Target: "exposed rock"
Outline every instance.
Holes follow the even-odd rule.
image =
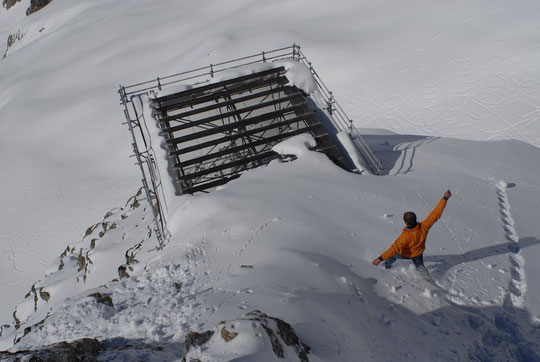
[[[78,262],[78,272],[82,271],[86,266],[86,259],[84,255],[82,255],[82,248],[81,251],[78,257],[77,264]]]
[[[118,274],[120,279],[127,278],[130,276],[127,271],[127,267],[125,265],[121,265],[118,269]]]
[[[31,297],[34,299],[34,310],[37,311],[38,305],[38,295],[36,287],[36,284],[33,284],[29,292],[25,295],[25,299]]]
[[[63,362],[77,362],[82,361],[89,362],[98,361],[97,356],[101,348],[99,341],[96,339],[85,338],[69,342],[63,342],[52,344],[48,346],[34,350],[26,350],[13,353],[7,352],[0,352],[0,359],[3,361],[21,361],[44,362],[48,361]]]
[[[126,204],[126,207],[131,208],[129,209],[134,210],[139,207],[140,207],[139,197],[143,194],[143,188],[140,188],[136,194],[137,195],[133,196],[129,199],[128,200]]]
[[[5,324],[1,326],[0,329],[0,338],[3,335],[4,331],[11,327],[9,324]]]
[[[22,0],[3,0],[2,3],[3,7],[5,7],[7,9],[11,8],[13,5]]]
[[[9,50],[12,45],[19,40],[20,40],[24,37],[25,33],[21,33],[21,31],[19,30],[15,33],[10,33],[7,39],[7,46],[5,52],[3,56],[3,59],[7,57],[8,53]]]
[[[42,287],[41,289],[40,287],[39,294],[41,298],[42,299],[46,301],[48,301],[50,298],[50,293],[46,291],[44,291]]]
[[[193,346],[199,346],[204,344],[208,342],[214,334],[214,331],[207,331],[203,333],[193,332],[189,332],[185,340],[183,348],[182,357],[182,362],[186,362],[186,358],[189,351]]]
[[[31,2],[29,7],[26,11],[26,14],[27,16],[41,9],[50,3],[53,0],[31,0]]]
[[[88,236],[92,234],[95,229],[101,224],[99,223],[96,224],[90,227],[86,230],[85,235],[83,238],[83,239]]]
[[[279,341],[271,336],[270,332],[274,332],[269,326],[268,321],[271,320],[275,322],[277,326],[277,332],[279,336],[287,346],[292,346],[298,354],[301,361],[308,361],[308,355],[310,348],[299,339],[291,325],[277,318],[269,316],[262,312],[257,310],[256,310],[246,314],[250,319],[260,321],[265,329],[271,340],[274,351],[278,357],[284,357],[275,351],[281,349],[282,352],[282,346],[278,347]]]
[[[14,327],[16,328],[14,329],[19,329],[21,325],[21,322],[17,315],[16,310],[15,310],[12,315],[15,323]]]
[[[99,303],[101,303],[107,305],[114,308],[113,301],[110,295],[104,295],[98,292],[97,292],[89,295],[87,296],[95,298],[95,300]]]
[[[218,335],[213,330],[202,333],[190,332],[186,338],[182,357],[184,361],[198,361],[201,357],[201,350],[208,356],[220,356],[225,360],[250,356],[252,360],[262,359],[283,358],[287,356],[296,355],[299,361],[305,362],[309,361],[308,355],[310,347],[301,341],[290,324],[280,319],[269,316],[260,311],[255,310],[236,320],[220,322],[217,329]],[[251,345],[244,356],[241,349],[247,345]],[[192,346],[201,346],[205,344],[204,348],[198,349],[191,349]],[[236,343],[236,337],[242,335],[241,342]],[[266,355],[271,348],[273,355]]]
[[[118,207],[110,210],[105,214],[104,219],[105,220],[123,211],[123,208],[118,208]]]
[[[135,258],[137,254],[142,247],[145,240],[141,240],[141,241],[132,247],[127,250],[125,254],[126,262],[127,265],[138,263],[138,260]]]
[[[229,332],[224,326],[221,330],[221,335],[225,342],[228,342],[232,340],[238,336],[238,333],[234,332]]]

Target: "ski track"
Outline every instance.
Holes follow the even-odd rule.
[[[400,159],[395,163],[400,165],[398,169],[395,171],[394,176],[401,175],[405,175],[412,171],[414,165],[413,161],[416,153],[416,149],[421,145],[431,143],[438,139],[440,137],[427,137],[427,138],[412,142],[408,142],[402,143],[394,147],[393,151],[401,152]]]
[[[504,230],[506,238],[509,243],[508,247],[509,251],[510,273],[510,278],[507,290],[504,299],[504,306],[508,307],[511,306],[520,308],[523,307],[527,285],[525,277],[524,263],[524,259],[521,254],[519,244],[519,238],[514,226],[515,223],[512,217],[510,204],[508,198],[507,189],[508,185],[504,180],[500,180],[496,185],[496,191],[498,198],[501,217],[502,226]]]

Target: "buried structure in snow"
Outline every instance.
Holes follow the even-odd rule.
[[[296,44],[290,47],[275,50],[134,85],[120,88],[120,94],[133,140],[134,153],[143,173],[143,185],[155,213],[157,234],[160,239],[167,239],[166,216],[166,200],[174,195],[206,191],[238,177],[247,170],[267,164],[280,156],[271,149],[278,143],[298,134],[309,133],[317,141],[314,149],[324,153],[339,166],[350,171],[382,174],[382,166],[322,81]],[[173,182],[167,182],[161,176],[166,170]]]

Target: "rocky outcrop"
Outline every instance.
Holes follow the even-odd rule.
[[[207,331],[203,333],[193,332],[188,333],[184,342],[183,350],[182,355],[182,362],[185,362],[189,352],[193,347],[197,347],[205,344],[211,339],[215,332],[213,331]]]
[[[25,11],[27,16],[33,13],[38,11],[50,3],[53,0],[31,0],[29,8]],[[9,9],[16,4],[16,3],[22,1],[20,0],[2,0],[2,6],[6,8],[7,9]]]
[[[13,5],[22,0],[3,0],[1,5],[7,9],[11,8]]]
[[[250,343],[249,356],[255,360],[259,358],[263,359],[272,358],[272,351],[276,358],[288,358],[292,355],[297,357],[299,361],[308,362],[310,347],[301,341],[290,324],[278,318],[269,316],[261,311],[255,310],[246,314],[240,319],[229,321],[224,321],[219,324],[216,330],[202,333],[190,332],[186,338],[182,355],[182,361],[204,361],[209,360],[218,355],[227,360],[242,356],[242,347]],[[234,344],[237,339],[241,341],[242,346]],[[266,353],[271,349],[270,356]],[[252,352],[258,348],[258,352]]]
[[[2,334],[10,333],[14,335],[14,340],[24,337],[23,332],[27,326],[35,326],[35,323],[46,317],[45,313],[57,303],[55,292],[55,288],[49,288],[49,280],[54,280],[53,284],[58,288],[64,282],[68,284],[74,278],[78,283],[85,284],[93,277],[97,267],[92,259],[97,258],[109,249],[110,245],[121,245],[120,249],[125,247],[125,264],[120,258],[116,267],[120,278],[126,278],[134,270],[133,265],[138,263],[136,256],[143,246],[143,242],[151,239],[153,220],[147,220],[146,209],[141,202],[144,193],[140,188],[137,193],[128,200],[124,207],[119,207],[109,210],[100,222],[88,227],[81,241],[73,245],[68,245],[58,259],[58,267],[56,271],[52,270],[44,279],[33,284],[22,302],[18,304],[13,313],[13,323],[1,329]],[[99,303],[114,307],[111,296],[95,293],[90,295]],[[138,242],[126,236],[128,225],[142,228],[138,234]],[[105,272],[100,268],[97,278],[103,278],[105,274],[110,275],[110,280],[115,279],[115,265],[106,265],[109,269]],[[130,215],[134,219],[129,219]]]
[[[53,0],[31,0],[31,2],[29,7],[26,11],[26,14],[27,16],[41,9],[50,3]]]
[[[97,356],[101,349],[100,342],[96,339],[85,338],[69,342],[63,342],[57,343],[38,349],[21,351],[13,353],[7,352],[0,352],[0,360],[10,362],[21,361],[32,361],[39,362],[43,361],[72,362],[86,361],[87,362],[98,361]]]
[[[3,59],[7,57],[8,52],[11,46],[16,42],[22,39],[25,34],[19,30],[15,33],[13,33],[9,34],[7,41],[7,46],[5,52],[3,56]]]
[[[105,295],[98,292],[97,292],[89,295],[87,296],[92,297],[96,300],[96,302],[115,308],[114,307],[113,301],[110,295]]]

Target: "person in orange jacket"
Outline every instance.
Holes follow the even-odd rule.
[[[380,256],[372,261],[372,265],[378,265],[385,260],[385,268],[390,268],[396,259],[396,256],[406,259],[411,259],[417,269],[425,269],[423,261],[423,254],[428,233],[430,229],[434,224],[442,215],[443,211],[446,207],[447,201],[452,195],[449,189],[447,190],[437,206],[423,222],[417,222],[417,218],[415,213],[410,211],[404,213],[403,218],[406,225],[401,234],[389,249]]]

